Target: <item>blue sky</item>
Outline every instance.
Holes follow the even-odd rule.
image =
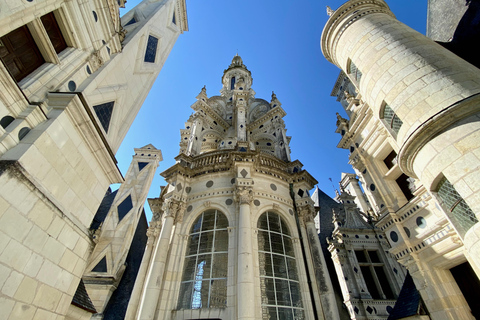
[[[135,149],[151,143],[157,148],[162,150],[164,160],[158,169],[149,194],[150,199],[159,196],[160,186],[167,184],[159,174],[174,164],[179,151],[180,129],[184,129],[184,123],[193,111],[190,107],[203,86],[206,85],[208,96],[219,95],[223,70],[227,68],[237,51],[252,74],[256,97],[270,100],[271,92],[275,92],[287,115],[284,119],[291,141],[292,160],[298,159],[304,164],[304,168],[317,179],[319,188],[333,197],[334,193],[331,177],[336,189],[342,172],[354,172],[348,162],[348,150],[335,148],[341,136],[335,133],[336,111],[344,114],[340,105],[330,94],[339,72],[338,68],[327,61],[321,53],[320,40],[322,30],[327,20],[326,5],[336,9],[346,1],[332,0],[327,2],[316,0],[293,1],[289,0],[186,0],[190,31],[180,35],[152,89],[117,154],[118,166],[125,175]],[[427,0],[387,0],[388,4],[398,19],[425,35]],[[134,7],[141,0],[128,0],[123,14]],[[150,220],[150,210],[146,204],[147,219]]]

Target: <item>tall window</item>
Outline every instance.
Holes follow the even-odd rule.
[[[393,292],[391,288],[386,274],[384,270],[384,265],[381,261],[377,250],[355,250],[355,254],[368,290],[373,299],[395,299]]]
[[[460,234],[462,236],[478,221],[474,213],[468,205],[458,193],[453,186],[444,176],[440,181],[437,188],[437,194],[442,201],[445,208],[457,230]]]
[[[381,116],[384,120],[387,126],[397,135],[403,123],[401,120],[395,113],[388,104],[386,104],[383,110],[383,114]]]
[[[178,309],[222,308],[226,308],[227,292],[228,248],[228,220],[222,213],[216,210],[207,210],[200,215],[195,221],[190,231],[186,253],[178,304]]]
[[[231,87],[231,90],[234,90],[235,86],[235,77],[232,77],[231,80],[231,85],[230,83]]]
[[[349,74],[350,74],[359,86],[361,78],[362,77],[362,73],[356,66],[353,62],[350,62],[349,69]]]
[[[300,287],[292,240],[289,230],[286,224],[280,216],[272,212],[265,212],[258,220],[258,241],[260,276],[260,280],[262,295],[262,319],[305,319],[303,307],[301,299]]]
[[[67,44],[53,12],[50,12],[40,18],[41,24],[37,26],[31,23],[20,27],[12,31],[6,35],[0,38],[0,57],[14,79],[19,82],[42,65],[45,61],[50,62],[56,61],[49,56],[48,52],[41,52],[29,28],[40,34],[46,32],[48,36],[50,43],[45,43],[43,47],[48,47],[52,45],[54,50],[53,55],[57,54],[67,48]],[[45,30],[38,30],[40,28]]]

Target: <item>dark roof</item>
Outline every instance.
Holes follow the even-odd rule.
[[[87,292],[84,284],[82,279],[80,279],[80,281],[71,303],[72,304],[80,308],[92,313],[96,313],[97,312]]]
[[[95,215],[90,227],[91,230],[97,230],[103,222],[105,219],[112,205],[118,190],[112,192],[110,188],[109,188],[106,193]]]
[[[126,260],[126,268],[117,288],[113,293],[103,313],[104,315],[103,320],[111,320],[124,319],[135,282],[142,260],[148,238],[146,234],[148,226],[144,210],[143,210],[138,223]]]
[[[407,274],[399,296],[395,305],[390,315],[387,320],[396,320],[419,314],[418,313],[420,302],[420,294],[416,287],[412,277],[407,270]]]

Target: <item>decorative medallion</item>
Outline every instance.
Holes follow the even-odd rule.
[[[206,183],[206,187],[209,188],[213,186],[214,182],[211,180]]]
[[[276,185],[272,183],[271,185],[270,183],[270,188],[274,191],[278,190],[277,189],[277,186]]]

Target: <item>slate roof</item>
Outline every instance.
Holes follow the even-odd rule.
[[[420,302],[420,294],[415,285],[413,279],[407,270],[407,274],[399,296],[395,305],[390,315],[387,320],[394,320],[401,319],[415,315],[419,314],[418,313]]]
[[[124,319],[135,282],[142,260],[148,239],[146,234],[148,227],[144,209],[139,219],[139,221],[125,263],[127,264],[121,280],[117,288],[113,293],[108,304],[103,312],[104,314],[103,320],[111,320]]]
[[[118,190],[112,192],[110,188],[109,188],[106,193],[99,207],[91,224],[90,229],[93,230],[97,230],[105,219],[112,205]]]
[[[84,283],[82,279],[80,279],[80,281],[71,303],[72,304],[82,309],[92,313],[96,313],[97,312],[86,290]]]

